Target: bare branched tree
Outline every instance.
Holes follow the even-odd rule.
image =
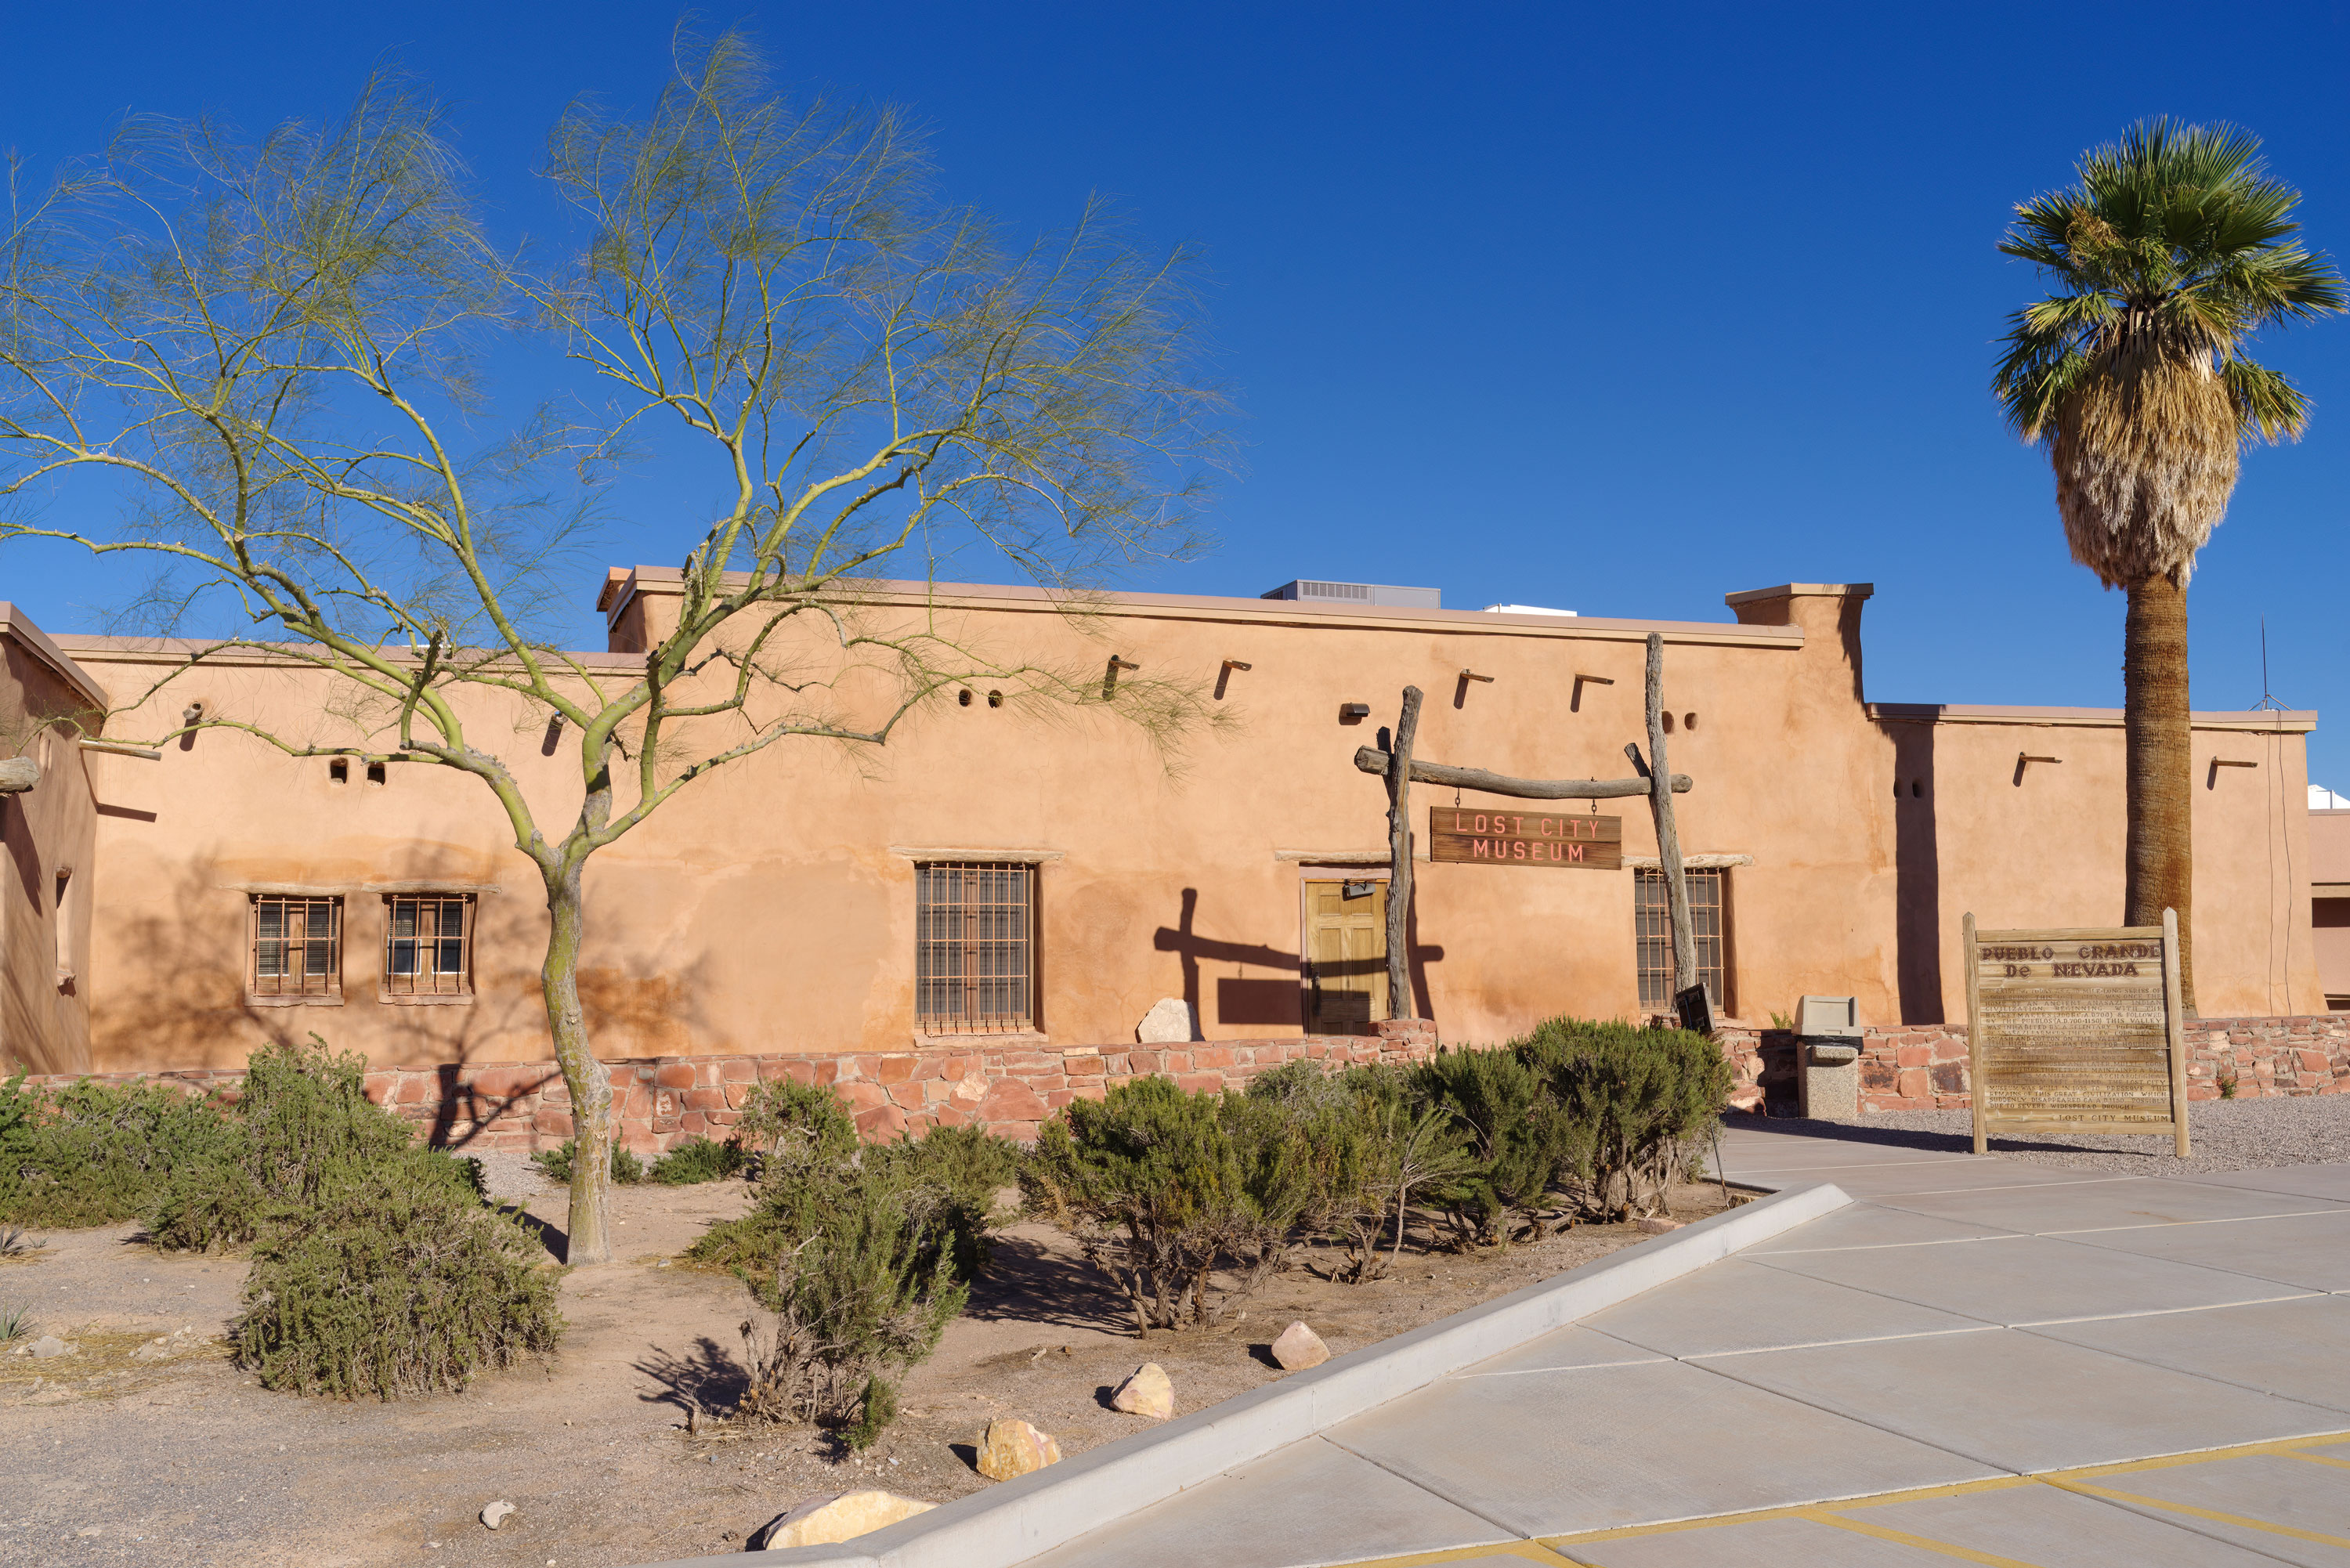
[[[1093,212],[1052,244],[1008,248],[979,216],[936,202],[918,140],[896,113],[776,98],[749,45],[730,34],[686,58],[642,120],[575,109],[555,130],[546,171],[591,230],[567,264],[534,268],[487,235],[432,101],[400,79],[379,78],[335,130],[286,128],[253,145],[210,123],[135,122],[109,151],[10,214],[0,301],[0,539],[54,539],[139,564],[142,620],[205,631],[183,670],[229,649],[265,647],[330,677],[329,713],[349,734],[286,732],[255,715],[203,711],[154,740],[204,727],[242,731],[292,756],[339,754],[440,765],[479,778],[542,878],[552,923],[542,973],[547,1023],[575,1115],[570,1261],[606,1261],[613,1094],[590,1043],[577,989],[587,862],[710,772],[791,738],[878,746],[940,688],[985,677],[1038,705],[1104,701],[1163,739],[1202,719],[1199,695],[1181,686],[1001,659],[923,613],[874,608],[877,579],[922,579],[954,548],[995,550],[1081,612],[1083,585],[1120,562],[1185,552],[1220,404],[1197,378],[1185,255],[1146,256]],[[650,449],[716,503],[696,515],[674,629],[658,628],[639,669],[564,654],[546,632],[560,568],[576,563],[616,464]],[[533,800],[499,753],[521,713],[558,724],[580,770],[560,800]],[[538,332],[572,372],[521,410],[494,397],[484,361],[514,332]],[[117,517],[102,528],[49,520],[77,476],[92,488],[73,514]]]

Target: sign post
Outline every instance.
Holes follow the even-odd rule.
[[[1974,1152],[1982,1155],[1993,1131],[2172,1135],[2179,1157],[2190,1153],[2177,915],[2167,909],[2161,927],[1978,931],[1970,911],[1962,919],[1968,995]]]

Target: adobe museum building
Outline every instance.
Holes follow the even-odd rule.
[[[1872,1108],[1967,1104],[1960,917],[1991,929],[2117,924],[2123,898],[2124,739],[2119,711],[1885,704],[1866,700],[1861,655],[1868,585],[1795,584],[1731,594],[1721,622],[1649,622],[1436,607],[1433,592],[1301,582],[1262,599],[1107,595],[1074,615],[1032,588],[874,587],[863,614],[931,625],[999,659],[1194,684],[1220,722],[1191,736],[1175,766],[1133,725],[1088,705],[1047,715],[979,689],[943,691],[879,749],[787,740],[696,783],[590,863],[581,989],[598,1056],[616,1067],[627,1137],[641,1147],[726,1127],[749,1082],[785,1074],[840,1085],[869,1133],[975,1120],[1014,1131],[1127,1074],[1162,1070],[1207,1087],[1301,1054],[1357,1059],[1502,1040],[1554,1013],[1642,1017],[1663,1008],[1670,980],[1655,838],[1643,799],[1533,804],[1620,819],[1620,867],[1543,859],[1421,864],[1408,919],[1411,998],[1385,995],[1386,786],[1354,764],[1414,684],[1426,691],[1417,756],[1534,779],[1627,776],[1626,742],[1642,742],[1644,639],[1662,634],[1669,767],[1695,783],[1675,801],[1706,975],[1747,1106],[1783,1104],[1769,1021],[1805,994],[1853,995],[1867,1028],[1863,1100]],[[380,1093],[452,1144],[521,1145],[568,1132],[538,994],[546,915],[537,878],[481,782],[432,765],[289,757],[239,732],[206,729],[141,755],[125,741],[170,732],[184,708],[322,735],[338,703],[324,674],[262,651],[212,658],[156,691],[188,646],[47,634],[0,605],[0,714],[40,779],[0,805],[13,872],[0,895],[0,1053],[33,1072],[230,1076],[260,1042],[317,1035],[366,1054]],[[2326,1015],[2314,938],[2304,711],[2195,714],[2194,1094],[2234,1072],[2243,1094],[2350,1090],[2343,1022]],[[507,758],[556,832],[577,800],[577,753],[535,715],[473,693],[475,742]],[[601,585],[609,648],[577,659],[625,674],[676,610],[678,574],[642,566]],[[1412,813],[1523,811],[1529,804],[1417,785]],[[1168,998],[1189,1004],[1192,1026],[1138,1028]],[[44,718],[112,710],[97,737]]]

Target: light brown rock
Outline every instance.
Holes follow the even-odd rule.
[[[1171,1044],[1194,1042],[1201,1039],[1196,1010],[1182,998],[1170,997],[1156,1002],[1137,1025],[1137,1039],[1139,1044]]]
[[[1684,1222],[1661,1216],[1642,1218],[1636,1222],[1636,1228],[1645,1233],[1660,1234],[1681,1228]]]
[[[1271,1347],[1274,1357],[1284,1369],[1295,1371],[1319,1366],[1329,1358],[1330,1352],[1321,1338],[1301,1320],[1291,1324],[1274,1342]]]
[[[1115,1391],[1111,1402],[1114,1409],[1162,1420],[1171,1417],[1173,1407],[1171,1382],[1163,1368],[1157,1363],[1146,1363],[1130,1375]]]
[[[1013,1479],[1059,1461],[1061,1455],[1056,1440],[1023,1419],[999,1419],[992,1421],[978,1438],[978,1470],[988,1479],[1000,1481]]]
[[[893,1494],[878,1489],[865,1489],[809,1499],[772,1521],[755,1538],[759,1548],[771,1551],[801,1546],[837,1543],[897,1522],[936,1506],[932,1503]]]

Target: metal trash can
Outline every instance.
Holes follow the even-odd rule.
[[[1857,1064],[1862,1036],[1855,997],[1804,996],[1800,1001],[1796,1021],[1799,1112],[1804,1117],[1833,1120],[1856,1120],[1860,1115]]]

